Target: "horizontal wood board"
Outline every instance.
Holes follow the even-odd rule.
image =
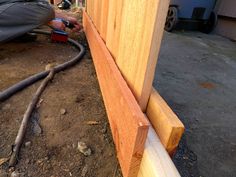
[[[175,151],[184,132],[184,126],[177,116],[168,105],[165,101],[153,87],[152,92],[149,101],[146,113],[148,117],[156,132],[167,151],[170,155],[173,155]]]

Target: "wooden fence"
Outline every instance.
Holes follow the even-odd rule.
[[[83,22],[86,35],[88,39],[105,104],[111,126],[114,141],[116,146],[118,157],[124,177],[138,176],[140,177],[179,176],[178,172],[163,147],[164,146],[170,155],[174,152],[184,131],[184,127],[177,117],[158,93],[152,86],[156,66],[162,38],[166,15],[168,10],[169,0],[87,0],[86,9]],[[146,122],[146,114],[151,124],[148,131],[148,122]]]
[[[138,102],[143,111],[145,111],[147,106],[148,100],[151,92],[154,73],[161,42],[163,30],[162,28],[165,22],[165,18],[168,6],[168,0],[147,0],[149,1],[139,0],[87,0],[87,12],[92,20],[96,28],[105,42],[107,47],[114,58],[117,64]]]

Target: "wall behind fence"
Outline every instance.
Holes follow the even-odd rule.
[[[125,0],[87,0],[87,12],[101,36],[105,42],[107,47],[113,56],[122,74],[136,98],[142,110],[146,111],[148,100],[151,92],[155,69],[160,47],[164,27],[165,19],[168,10],[169,0]]]

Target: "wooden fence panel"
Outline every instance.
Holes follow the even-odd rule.
[[[93,21],[98,32],[100,32],[100,28],[101,14],[102,13],[101,10],[101,0],[93,0],[94,2],[94,14]]]
[[[94,22],[94,7],[95,3],[94,5],[94,0],[87,0],[88,10],[89,17],[90,17],[93,22]]]
[[[118,56],[119,43],[120,35],[121,22],[122,14],[123,0],[110,0],[109,3],[108,22],[107,27],[106,44],[114,59],[115,59],[115,61]]]
[[[91,0],[86,0],[86,8],[85,8],[88,15],[90,16],[91,12],[91,2],[90,4]]]
[[[139,104],[143,111],[145,111],[147,106],[148,100],[151,92],[153,79],[162,37],[164,29],[165,19],[167,13],[169,2],[168,0],[152,0],[144,1],[136,0],[132,1],[128,0],[123,0],[122,19],[120,33],[120,37],[118,53],[118,57],[116,60],[116,62],[123,75],[134,94]]]
[[[109,0],[102,0],[101,11],[102,12],[101,15],[101,19],[100,34],[103,40],[106,41],[107,29],[108,14],[109,8]]]

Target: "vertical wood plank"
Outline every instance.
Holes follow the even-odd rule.
[[[101,13],[102,11],[101,16],[101,20],[100,25],[101,23],[100,30],[100,34],[103,40],[106,41],[107,29],[108,14],[109,6],[109,0],[102,0]]]
[[[98,28],[97,29],[98,23],[98,4],[100,0],[93,0],[94,5],[93,3],[94,10],[94,14],[93,19],[92,19],[94,24],[97,30]]]
[[[109,3],[108,18],[107,27],[106,44],[114,59],[115,59],[115,61],[118,56],[119,44],[120,36],[121,22],[122,14],[123,0],[110,0]]]
[[[91,5],[90,1],[92,0],[86,0],[86,11],[89,16],[90,16],[91,12]]]
[[[90,2],[89,3],[90,9],[89,7],[90,11],[90,14],[89,15],[92,21],[94,21],[94,0],[89,0]]]
[[[101,31],[101,17],[104,12],[102,9],[102,2],[105,0],[97,0],[96,6],[96,10],[95,15],[96,13],[96,19],[97,29],[100,34]]]
[[[122,74],[123,75],[136,98],[139,104],[143,111],[147,110],[146,109],[148,100],[151,92],[155,69],[161,41],[164,29],[165,20],[169,4],[169,0],[136,0],[132,1],[128,0],[123,0],[122,20],[120,32],[120,37],[118,51],[118,57],[116,58],[116,62]],[[114,20],[113,25],[115,24],[116,20]],[[111,50],[111,52],[115,52]]]

